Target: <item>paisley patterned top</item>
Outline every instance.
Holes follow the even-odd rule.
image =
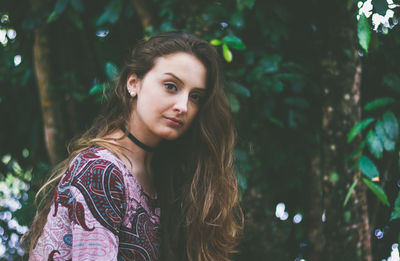
[[[160,210],[156,205],[156,199],[150,198],[143,190],[134,177],[119,159],[109,151],[103,148],[95,147],[78,154],[74,159],[55,190],[54,201],[47,218],[47,222],[35,248],[29,259],[33,261],[40,260],[121,260],[149,261],[158,260],[159,252],[159,224]]]

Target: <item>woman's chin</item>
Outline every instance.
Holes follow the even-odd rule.
[[[175,140],[182,136],[183,133],[174,131],[175,132],[169,132],[163,133],[159,135],[162,139],[166,140],[171,141]]]
[[[167,135],[162,138],[165,140],[172,141],[177,139],[182,135]]]

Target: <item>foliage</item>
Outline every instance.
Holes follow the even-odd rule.
[[[358,33],[359,43],[366,53],[368,53],[371,36],[371,28],[369,24],[369,21],[363,13],[360,17],[358,24]]]
[[[396,242],[400,236],[398,226],[398,200],[400,193],[398,188],[399,184],[399,137],[399,115],[397,113],[399,106],[399,95],[400,79],[398,74],[391,71],[393,65],[399,54],[391,45],[390,41],[399,39],[398,34],[394,33],[388,37],[382,37],[380,44],[384,45],[386,49],[377,49],[377,44],[371,44],[370,56],[368,59],[369,64],[376,64],[370,68],[382,67],[377,71],[379,76],[372,77],[372,75],[364,76],[365,103],[363,110],[364,119],[357,123],[347,136],[354,137],[361,133],[363,138],[363,144],[368,146],[359,148],[364,152],[359,161],[359,166],[364,175],[363,180],[383,205],[387,206],[391,213],[390,218],[386,217],[387,222],[391,222],[385,227],[393,227],[393,231],[389,237]],[[358,29],[360,45],[368,52],[368,45],[369,39],[371,36],[371,43],[377,40],[375,35],[368,36],[369,34],[365,18],[361,14],[358,24]],[[393,5],[389,7],[387,1],[372,1],[376,13],[384,16],[389,8],[394,8]],[[383,87],[381,89],[373,91],[376,85]],[[365,31],[361,33],[364,38],[360,39],[360,31]],[[394,56],[386,55],[389,53],[395,54]],[[373,83],[368,81],[375,78]],[[387,29],[381,32],[387,33]],[[366,73],[371,72],[367,69]],[[350,188],[349,192],[354,189]],[[375,24],[375,28],[379,27]],[[396,184],[393,188],[393,183]]]
[[[33,217],[34,209],[32,193],[29,189],[29,183],[31,180],[32,170],[23,170],[18,162],[9,155],[4,155],[2,158],[2,162],[6,167],[6,173],[0,173],[0,176],[5,177],[0,183],[0,207],[0,221],[1,227],[0,232],[3,244],[0,249],[4,258],[9,259],[13,259],[17,255],[22,255],[23,251],[19,247],[19,239],[28,229],[29,222]],[[8,245],[7,249],[4,248]]]

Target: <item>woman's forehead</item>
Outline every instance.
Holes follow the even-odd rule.
[[[159,76],[171,77],[182,83],[202,88],[206,88],[206,75],[207,71],[203,63],[196,57],[190,54],[184,53],[176,53],[160,57],[155,60],[155,63],[151,71]]]

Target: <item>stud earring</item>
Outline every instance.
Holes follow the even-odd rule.
[[[137,95],[135,91],[131,90],[129,90],[129,93],[132,98],[136,97],[136,95]]]

